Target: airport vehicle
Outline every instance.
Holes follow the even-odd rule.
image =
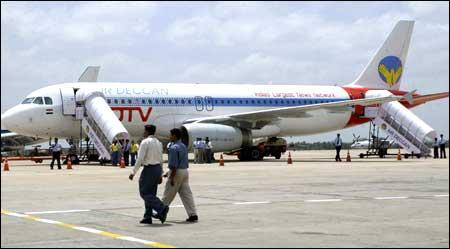
[[[264,138],[307,135],[344,129],[372,121],[381,127],[396,142],[404,148],[415,153],[430,153],[426,141],[433,138],[437,133],[408,109],[436,99],[448,98],[449,92],[421,95],[414,91],[408,92],[400,89],[401,82],[414,23],[414,21],[399,21],[383,44],[356,80],[343,86],[290,85],[206,84],[147,83],[125,83],[97,82],[99,67],[90,67],[83,73],[78,82],[53,85],[39,89],[31,93],[18,105],[5,112],[2,116],[2,126],[17,133],[31,136],[75,138],[79,135],[81,127],[93,142],[101,157],[109,159],[108,147],[114,139],[130,137],[135,140],[142,136],[143,124],[153,124],[157,126],[156,136],[167,142],[171,128],[181,128],[183,135],[182,141],[191,148],[195,137],[209,137],[213,145],[213,152],[227,152],[239,150],[254,154],[266,154],[266,148],[254,143],[257,139]],[[254,157],[245,156],[241,159],[262,159],[262,156]]]

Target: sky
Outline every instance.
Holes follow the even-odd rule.
[[[345,85],[351,83],[359,74],[399,20],[416,20],[415,26],[402,80],[401,90],[417,90],[421,94],[449,91],[449,2],[443,2],[100,2],[13,2],[1,1],[1,113],[20,102],[31,91],[49,85],[76,81],[88,65],[99,65],[101,69],[98,81],[113,82],[220,83],[324,85]],[[448,98],[414,108],[413,112],[440,133],[449,136],[449,103]],[[317,135],[287,138],[290,141],[328,141],[334,139],[336,131]],[[352,141],[352,132],[367,138],[368,124],[340,131],[344,141]]]

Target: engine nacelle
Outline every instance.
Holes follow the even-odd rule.
[[[230,126],[218,124],[191,123],[181,126],[182,135],[182,139],[183,143],[187,145],[188,149],[191,149],[194,141],[198,138],[206,139],[204,137],[208,137],[212,144],[213,150],[215,152],[231,151],[239,148],[252,146],[252,140],[251,131]]]

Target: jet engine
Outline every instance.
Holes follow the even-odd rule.
[[[192,123],[190,124],[186,124],[181,127],[182,135],[182,139],[183,143],[187,145],[188,149],[191,149],[194,141],[198,138],[204,139],[208,137],[212,144],[212,148],[213,152],[217,152],[230,151],[244,147],[248,147],[252,146],[252,140],[251,131],[230,126],[218,124]]]

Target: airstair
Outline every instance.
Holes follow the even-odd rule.
[[[392,102],[385,103],[379,107],[377,116],[372,122],[384,131],[398,144],[409,153],[419,155],[428,156],[431,152],[430,148],[433,140],[437,133],[427,124],[419,118],[412,112],[396,100]]]
[[[110,160],[109,148],[114,140],[125,139],[129,138],[128,132],[108,105],[102,92],[89,89],[79,89],[76,93],[75,97],[77,106],[77,118],[82,120],[81,125],[85,132],[93,143],[101,158],[103,159]]]

